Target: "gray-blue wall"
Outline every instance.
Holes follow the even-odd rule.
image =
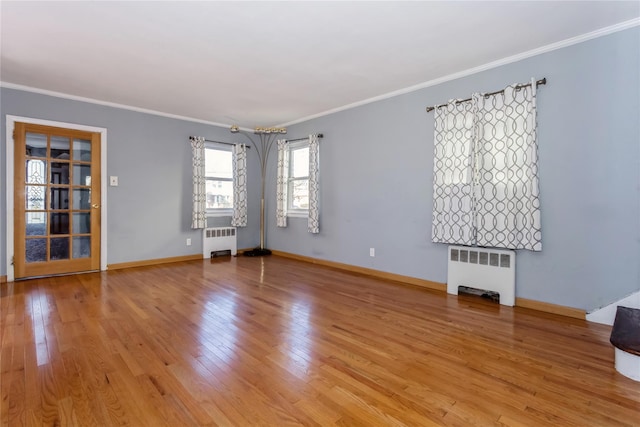
[[[433,115],[424,108],[454,98],[465,98],[475,91],[490,91],[534,78],[548,77],[548,85],[540,87],[538,99],[538,123],[543,239],[543,252],[518,251],[517,265],[517,297],[592,310],[640,289],[640,29],[636,27],[453,81],[291,126],[288,136],[294,138],[317,132],[326,134],[321,143],[321,233],[315,236],[306,232],[306,219],[290,217],[288,229],[275,228],[275,152],[271,156],[267,195],[267,244],[268,248],[440,282],[446,282],[446,247],[430,242],[432,195]],[[119,175],[121,186],[108,189],[108,263],[116,263],[198,253],[200,246],[200,234],[190,230],[190,154],[187,137],[194,134],[230,142],[227,129],[2,88],[0,103],[2,125],[7,114],[97,126],[108,128],[108,175]],[[259,180],[257,160],[249,150],[249,226],[239,233],[239,248],[258,245]],[[5,177],[5,135],[2,131],[0,176]],[[4,238],[0,245],[0,275],[6,274]],[[5,212],[6,189],[2,178],[0,208]],[[191,237],[195,246],[185,247],[185,238]],[[369,257],[369,247],[377,249],[375,258]]]
[[[272,208],[269,212],[268,246],[273,249],[440,282],[446,282],[446,246],[430,242],[431,227],[434,113],[426,113],[424,108],[454,98],[468,98],[472,92],[497,90],[508,84],[526,82],[532,77],[548,79],[548,85],[540,87],[538,94],[538,125],[543,241],[543,252],[517,251],[517,297],[591,310],[611,302],[640,289],[640,29],[636,27],[439,85],[305,122],[288,128],[292,138],[322,131],[325,136],[320,145],[321,171],[321,234],[313,235],[306,232],[306,219],[290,218],[287,229],[276,228]],[[275,202],[275,188],[272,177],[269,191],[271,207]],[[369,247],[376,249],[375,259],[369,256]]]
[[[0,275],[7,275],[5,235],[6,189],[5,131],[6,115],[12,115],[107,128],[107,175],[119,176],[119,187],[107,187],[107,248],[108,264],[145,260],[201,253],[201,231],[191,230],[191,150],[188,137],[194,135],[221,141],[234,142],[238,139],[225,128],[142,113],[10,89],[2,88],[0,95],[0,118],[2,125],[0,172],[0,208],[3,213],[1,222],[2,238],[0,244]],[[248,191],[250,216],[247,227],[238,231],[238,244],[240,248],[253,247],[258,244],[259,219],[257,215],[259,203],[259,180],[258,163],[253,149],[248,152]],[[213,225],[230,225],[229,217],[209,220]],[[192,246],[186,246],[186,238],[192,238]]]

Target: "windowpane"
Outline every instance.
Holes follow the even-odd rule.
[[[46,186],[37,186],[25,186],[26,210],[41,210],[45,209],[44,206]]]
[[[47,155],[47,136],[42,134],[37,134],[26,132],[26,155],[32,157],[40,157],[45,158]]]
[[[309,173],[309,150],[308,146],[303,148],[297,149],[292,149],[291,154],[291,178],[308,177]]]
[[[63,238],[50,238],[50,260],[56,260],[69,259],[69,240],[68,236]]]
[[[226,181],[207,179],[206,183],[207,205],[207,209],[233,209],[233,185],[232,181]]]
[[[50,140],[51,142],[51,147],[50,154],[51,158],[60,159],[64,159],[68,160],[70,157],[70,141],[68,137],[56,136],[52,136]]]
[[[215,178],[232,178],[232,153],[228,151],[213,149],[205,149],[205,176]]]
[[[90,257],[91,249],[91,236],[81,236],[79,237],[73,237],[73,255],[72,253],[74,259],[82,258],[86,258]]]
[[[87,140],[77,139],[73,139],[73,159],[77,161],[91,161],[91,141]]]
[[[74,164],[73,169],[73,185],[91,186],[91,165],[82,165]]]
[[[91,223],[90,212],[74,212],[72,217],[73,221],[72,229],[74,234],[88,234],[91,232],[90,227]]]
[[[40,160],[26,160],[26,182],[30,184],[45,184],[45,171],[46,165],[44,161]]]
[[[73,209],[78,210],[86,210],[90,209],[91,205],[91,189],[77,189],[73,188]]]
[[[308,186],[309,182],[308,179],[304,179],[300,180],[295,180],[291,181],[291,209],[308,209],[309,205],[309,195]]]
[[[232,152],[225,149],[205,148],[205,165],[207,209],[233,209],[233,181]]]
[[[50,173],[51,171],[50,183],[55,184],[69,184],[69,163],[56,163],[52,162],[50,165]]]
[[[50,209],[55,210],[64,210],[69,209],[69,188],[54,187],[50,187]]]
[[[47,233],[46,226],[46,222],[47,216],[46,212],[26,212],[26,227],[25,234],[28,236],[45,236]]]
[[[50,234],[69,234],[69,213],[61,213],[50,213]]]
[[[27,239],[25,242],[25,260],[27,263],[34,262],[41,262],[46,261],[47,239],[41,238],[36,239]]]

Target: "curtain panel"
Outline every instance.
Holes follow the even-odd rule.
[[[232,150],[233,184],[233,212],[231,225],[237,227],[245,227],[247,224],[247,147],[243,144],[234,144]]]
[[[474,229],[472,177],[473,173],[472,162],[472,153],[474,130],[473,107],[471,102],[462,102],[451,101],[445,106],[435,110],[433,207],[432,240],[438,243],[469,245],[474,243]]]
[[[314,134],[309,136],[309,199],[308,222],[308,231],[311,233],[316,234],[320,232],[319,225],[319,140],[318,136]]]
[[[287,227],[287,207],[288,199],[287,195],[288,187],[289,159],[289,155],[288,144],[286,140],[278,140],[277,145],[278,157],[277,161],[276,204],[276,222],[278,227]]]
[[[459,103],[452,101],[444,107],[436,109],[434,139],[434,203],[432,236],[434,242],[451,243],[489,247],[538,251],[542,249],[541,236],[536,121],[536,84],[533,78],[531,84],[517,89],[515,85],[505,88],[504,92],[490,95],[474,94],[471,101]]]
[[[192,179],[193,183],[192,206],[192,220],[191,229],[203,229],[207,227],[206,208],[206,192],[205,169],[205,146],[203,137],[191,137],[192,157]]]
[[[540,251],[542,248],[541,235],[537,143],[536,132],[536,107],[535,103],[536,89],[535,80],[531,85],[517,89],[513,86],[509,86],[501,93],[489,96],[474,95],[474,102],[477,108],[476,141],[477,152],[476,171],[478,178],[474,190],[476,201],[475,209],[476,215],[477,244],[481,246]]]

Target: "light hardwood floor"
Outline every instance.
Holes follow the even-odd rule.
[[[249,426],[330,425],[353,426],[506,425],[515,426],[631,426],[640,424],[640,384],[615,373],[609,327],[526,309],[500,306],[475,297],[455,296],[357,275],[280,257],[236,258],[188,262],[3,284],[1,296],[1,416],[3,425]]]

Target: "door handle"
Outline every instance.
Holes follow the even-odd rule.
[[[97,209],[101,206],[97,204],[93,204],[92,207],[92,208]]]

